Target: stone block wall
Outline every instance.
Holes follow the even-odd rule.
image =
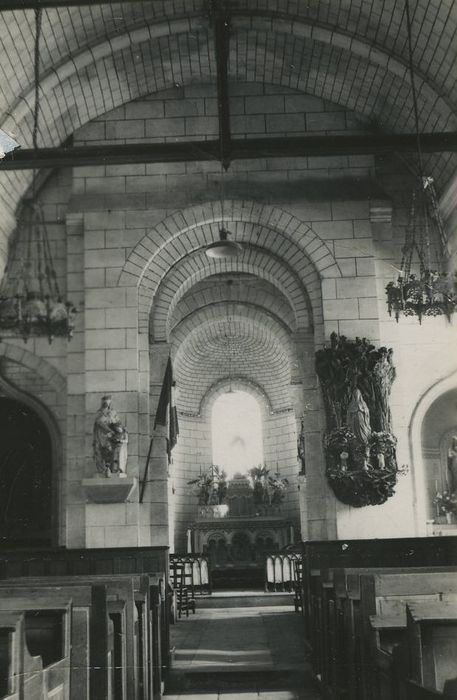
[[[92,474],[92,423],[102,395],[109,392],[130,433],[128,473],[142,477],[170,339],[151,346],[148,331],[149,312],[161,274],[175,264],[185,245],[193,246],[191,219],[214,237],[207,220],[220,218],[220,193],[241,231],[250,216],[254,226],[270,225],[286,232],[301,253],[306,256],[316,277],[302,277],[314,316],[314,327],[293,341],[291,366],[306,358],[296,377],[291,369],[290,404],[281,407],[285,412],[272,417],[265,449],[266,461],[279,462],[283,475],[296,474],[296,434],[304,410],[307,456],[307,536],[314,539],[324,537],[394,536],[419,533],[421,517],[421,466],[412,463],[411,429],[415,408],[432,385],[457,370],[455,351],[456,328],[441,319],[426,319],[422,328],[413,320],[394,321],[387,316],[383,286],[394,277],[406,223],[408,177],[396,161],[363,156],[236,160],[224,176],[217,161],[89,167],[58,172],[43,186],[42,195],[62,287],[77,306],[83,303],[71,344],[57,338],[50,347],[46,340],[29,340],[26,353],[47,364],[64,379],[64,408],[50,407],[63,413],[62,436],[66,451],[61,494],[62,512],[61,543],[70,546],[113,546],[117,544],[164,544],[168,541],[167,468],[158,442],[154,447],[144,502],[88,507],[80,480]],[[400,463],[410,464],[410,473],[400,479],[396,496],[380,508],[349,509],[337,503],[326,485],[322,449],[323,419],[321,399],[313,368],[314,352],[334,331],[352,337],[359,336],[393,347],[398,376],[392,393],[392,410]],[[174,88],[125,105],[84,126],[75,135],[75,144],[156,142],[214,138],[217,132],[215,86],[198,84]],[[320,99],[278,87],[239,82],[230,86],[234,136],[239,138],[304,133],[351,133],[369,130],[354,115]],[[195,418],[185,417],[171,472],[175,485],[174,506],[183,523],[192,506],[184,482],[193,476],[201,458],[210,463],[210,451],[205,436],[199,455],[194,452],[194,431],[208,435]],[[296,518],[298,498],[294,484],[286,498],[291,517]],[[271,250],[278,258],[286,254],[280,235]],[[23,341],[6,338],[9,349],[18,354]],[[286,262],[294,266],[294,252]],[[182,479],[175,476],[182,465]],[[181,239],[179,231],[190,229]]]

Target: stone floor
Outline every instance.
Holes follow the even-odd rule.
[[[291,595],[229,592],[216,594],[208,599],[198,598],[196,614],[180,620],[172,628],[172,644],[175,648],[173,668],[164,700],[190,700],[202,696],[207,700],[316,700],[321,697],[314,684],[306,657],[303,635],[303,616],[294,612]]]

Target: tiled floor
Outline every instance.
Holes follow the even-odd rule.
[[[273,596],[262,598],[262,594],[257,594],[255,602],[235,593],[211,599],[211,607],[205,607],[205,600],[197,600],[197,613],[187,618],[182,618],[172,629],[172,643],[175,648],[174,662],[171,680],[165,700],[190,700],[203,696],[205,700],[312,700],[318,700],[320,696],[313,684],[305,654],[301,615],[295,613],[291,605],[276,605]]]

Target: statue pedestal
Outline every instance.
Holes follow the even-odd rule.
[[[122,503],[127,501],[136,487],[137,479],[133,477],[126,476],[122,478],[113,475],[111,478],[99,477],[94,477],[83,479],[82,483],[83,489],[86,495],[88,502],[101,504]]]

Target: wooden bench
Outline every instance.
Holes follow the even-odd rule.
[[[443,693],[446,698],[454,690],[454,697],[457,697],[457,599],[427,603],[411,603],[407,605],[407,623],[406,644],[408,649],[410,662],[408,677],[417,684]]]
[[[408,538],[316,541],[302,542],[303,578],[303,611],[305,619],[305,637],[309,640],[310,624],[310,606],[314,590],[313,585],[318,582],[321,572],[336,568],[359,567],[371,568],[376,567],[428,567],[457,565],[457,536],[438,538],[434,537]]]
[[[387,570],[368,573],[361,572],[348,575],[347,582],[348,611],[346,640],[350,651],[354,651],[355,664],[360,673],[360,684],[357,677],[352,679],[351,688],[364,698],[373,698],[373,678],[376,673],[376,662],[373,656],[372,633],[372,623],[369,616],[375,615],[387,618],[396,617],[406,625],[406,603],[429,602],[445,599],[451,600],[457,598],[457,569],[424,569],[420,570],[388,571]],[[402,628],[398,624],[396,633],[391,626],[390,635],[400,640]],[[390,641],[394,645],[395,639]]]
[[[143,679],[142,670],[139,665],[142,657],[142,651],[139,647],[138,612],[135,602],[132,577],[89,577],[46,577],[0,581],[0,596],[6,592],[10,591],[14,594],[18,594],[26,589],[31,591],[31,587],[46,591],[52,587],[67,589],[77,585],[81,586],[95,584],[104,585],[107,591],[108,613],[113,624],[114,658],[114,673],[115,697],[136,700],[140,697],[144,697],[142,683]]]
[[[15,590],[27,585],[45,587],[55,585],[66,587],[75,585],[98,584],[105,585],[107,589],[110,616],[115,628],[116,657],[121,663],[120,667],[116,664],[115,681],[119,697],[146,699],[152,697],[159,697],[163,691],[161,646],[161,619],[164,591],[164,578],[159,576],[139,575],[119,575],[110,577],[100,576],[43,577],[14,580],[8,579],[0,583],[0,590],[11,585]]]
[[[446,698],[453,699],[457,697],[457,600],[449,601],[417,602],[406,604],[406,618],[389,618],[385,616],[373,616],[371,620],[377,643],[377,671],[373,684],[376,689],[375,697],[380,700],[407,700],[411,698]],[[382,639],[383,632],[387,632],[387,638]],[[394,638],[390,636],[394,629]]]
[[[57,700],[68,700],[70,685],[70,647],[69,628],[70,606],[60,609],[40,610],[38,614],[29,615],[22,611],[0,611],[0,696],[5,699],[18,700],[40,700],[50,698]]]
[[[171,600],[168,583],[169,555],[168,547],[150,547],[97,549],[76,549],[54,548],[26,551],[6,550],[0,551],[0,579],[19,577],[106,575],[138,575],[145,574],[157,577],[158,590],[154,590],[154,584],[150,593],[156,597],[155,607],[160,606],[160,664],[156,667],[161,669],[160,679],[156,677],[155,683],[161,687],[170,664],[170,632],[169,628]]]
[[[360,621],[362,613],[360,606],[361,592],[361,576],[366,575],[386,575],[390,573],[394,576],[410,573],[422,574],[431,573],[435,574],[435,581],[432,585],[436,585],[436,574],[442,573],[452,577],[457,584],[457,568],[443,567],[416,567],[404,571],[397,568],[364,569],[354,568],[323,570],[313,583],[313,594],[311,600],[311,628],[312,664],[314,672],[321,680],[323,686],[332,697],[348,696],[353,697],[361,696],[360,681],[362,674],[362,668],[365,664],[373,631],[367,632],[368,621],[362,628]],[[376,603],[369,613],[376,613]],[[382,634],[386,635],[387,629]]]
[[[104,700],[112,697],[111,693],[114,650],[113,628],[109,621],[106,586],[86,586],[52,587],[28,586],[8,588],[0,588],[0,611],[24,611],[28,613],[64,609],[71,604],[70,662],[67,666],[70,670],[70,698],[81,699],[97,697]]]

